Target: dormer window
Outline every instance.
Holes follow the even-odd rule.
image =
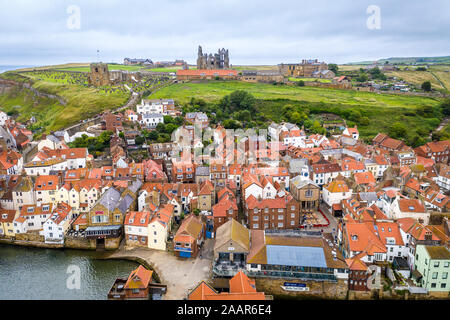
[[[352,235],[351,237],[352,241],[357,241],[358,240],[358,236],[356,235]]]
[[[129,223],[131,224],[134,223],[134,219],[129,219]]]

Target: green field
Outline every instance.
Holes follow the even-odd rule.
[[[424,117],[418,115],[417,110],[425,106],[435,108],[441,104],[439,100],[427,97],[370,93],[351,90],[342,90],[308,87],[303,87],[257,83],[249,83],[234,81],[207,81],[203,82],[192,82],[176,84],[162,89],[151,96],[151,98],[172,98],[184,105],[188,103],[192,97],[202,99],[210,103],[217,103],[224,96],[236,90],[244,90],[250,92],[258,101],[258,110],[270,120],[279,121],[283,120],[280,111],[285,105],[289,104],[301,109],[307,109],[316,114],[331,112],[343,116],[350,114],[347,120],[353,121],[351,114],[356,112],[367,118],[362,124],[358,123],[358,127],[363,138],[371,139],[379,132],[388,132],[393,123],[398,122],[404,123],[410,132],[422,137],[434,130],[438,125],[442,116],[438,113]]]
[[[135,72],[133,71],[139,71],[147,67],[139,66],[131,66],[115,64],[108,64],[108,67],[109,71],[119,70]],[[53,68],[56,69],[65,71],[86,72],[90,72],[90,66],[88,65],[86,66],[73,67],[61,68]]]
[[[312,78],[297,78],[291,77],[287,80],[295,82],[303,81],[306,82],[315,82],[328,83],[332,83],[332,80],[328,79]]]
[[[234,66],[233,64],[232,69],[240,71],[245,70],[257,70],[262,71],[273,70],[278,71],[278,67],[277,66],[269,65],[251,66],[253,65],[245,66]]]

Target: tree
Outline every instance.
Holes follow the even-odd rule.
[[[302,114],[296,111],[291,114],[290,121],[296,124],[300,124],[303,123],[304,120],[307,119],[306,115],[304,114]]]
[[[137,136],[135,139],[135,143],[138,145],[142,145],[145,141],[145,138],[142,136]]]
[[[442,103],[441,106],[442,113],[446,116],[449,116],[450,114],[450,98],[445,99]]]
[[[158,135],[159,136],[157,131],[150,131],[148,134],[148,136],[146,136],[147,138],[153,141],[156,141],[158,139]]]
[[[364,72],[360,72],[359,76],[356,79],[357,82],[366,82],[368,81],[368,77],[366,73]]]
[[[430,81],[427,81],[423,82],[421,86],[422,90],[426,91],[427,92],[431,91],[432,88],[431,83]]]
[[[174,123],[174,119],[170,116],[164,116],[163,119],[164,117],[164,122],[165,124]]]
[[[156,126],[156,130],[160,133],[164,133],[166,129],[166,127],[164,123],[158,123],[157,128]]]
[[[338,73],[338,69],[339,69],[337,64],[329,64],[328,67],[328,69],[337,75]]]
[[[178,127],[174,124],[170,123],[166,125],[165,129],[165,133],[170,134],[172,134],[174,130],[175,131]]]
[[[394,138],[399,139],[397,138],[402,138],[406,137],[407,133],[407,129],[405,123],[395,122],[391,127],[389,130],[389,135]]]
[[[301,80],[297,82],[297,86],[302,87],[306,86],[305,85],[305,82],[302,80]]]
[[[251,112],[255,112],[255,98],[251,94],[246,91],[241,90],[237,90],[226,96],[221,99],[219,106],[221,107],[230,113],[232,113],[236,111],[247,110]]]
[[[125,136],[124,132],[120,132],[119,135],[120,138],[124,139],[125,137]]]

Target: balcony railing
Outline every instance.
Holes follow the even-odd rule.
[[[236,268],[219,268],[217,265],[212,268],[215,275],[229,277],[235,276],[241,269],[248,277],[274,278],[291,279],[295,279],[307,281],[322,281],[337,282],[337,278],[333,274],[313,273],[298,272],[284,271],[249,271],[244,269]]]
[[[298,272],[284,271],[247,271],[247,275],[251,277],[260,277],[273,278],[294,279],[298,279],[308,281],[324,281],[337,282],[337,278],[333,274],[313,273]]]

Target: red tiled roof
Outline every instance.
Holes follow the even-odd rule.
[[[177,76],[228,76],[230,75],[237,76],[237,70],[227,69],[229,70],[223,69],[217,69],[209,70],[199,69],[197,70],[178,70],[177,72]]]
[[[399,207],[402,212],[417,212],[422,213],[426,212],[426,210],[423,204],[420,200],[416,199],[400,199],[398,200],[399,204]]]

